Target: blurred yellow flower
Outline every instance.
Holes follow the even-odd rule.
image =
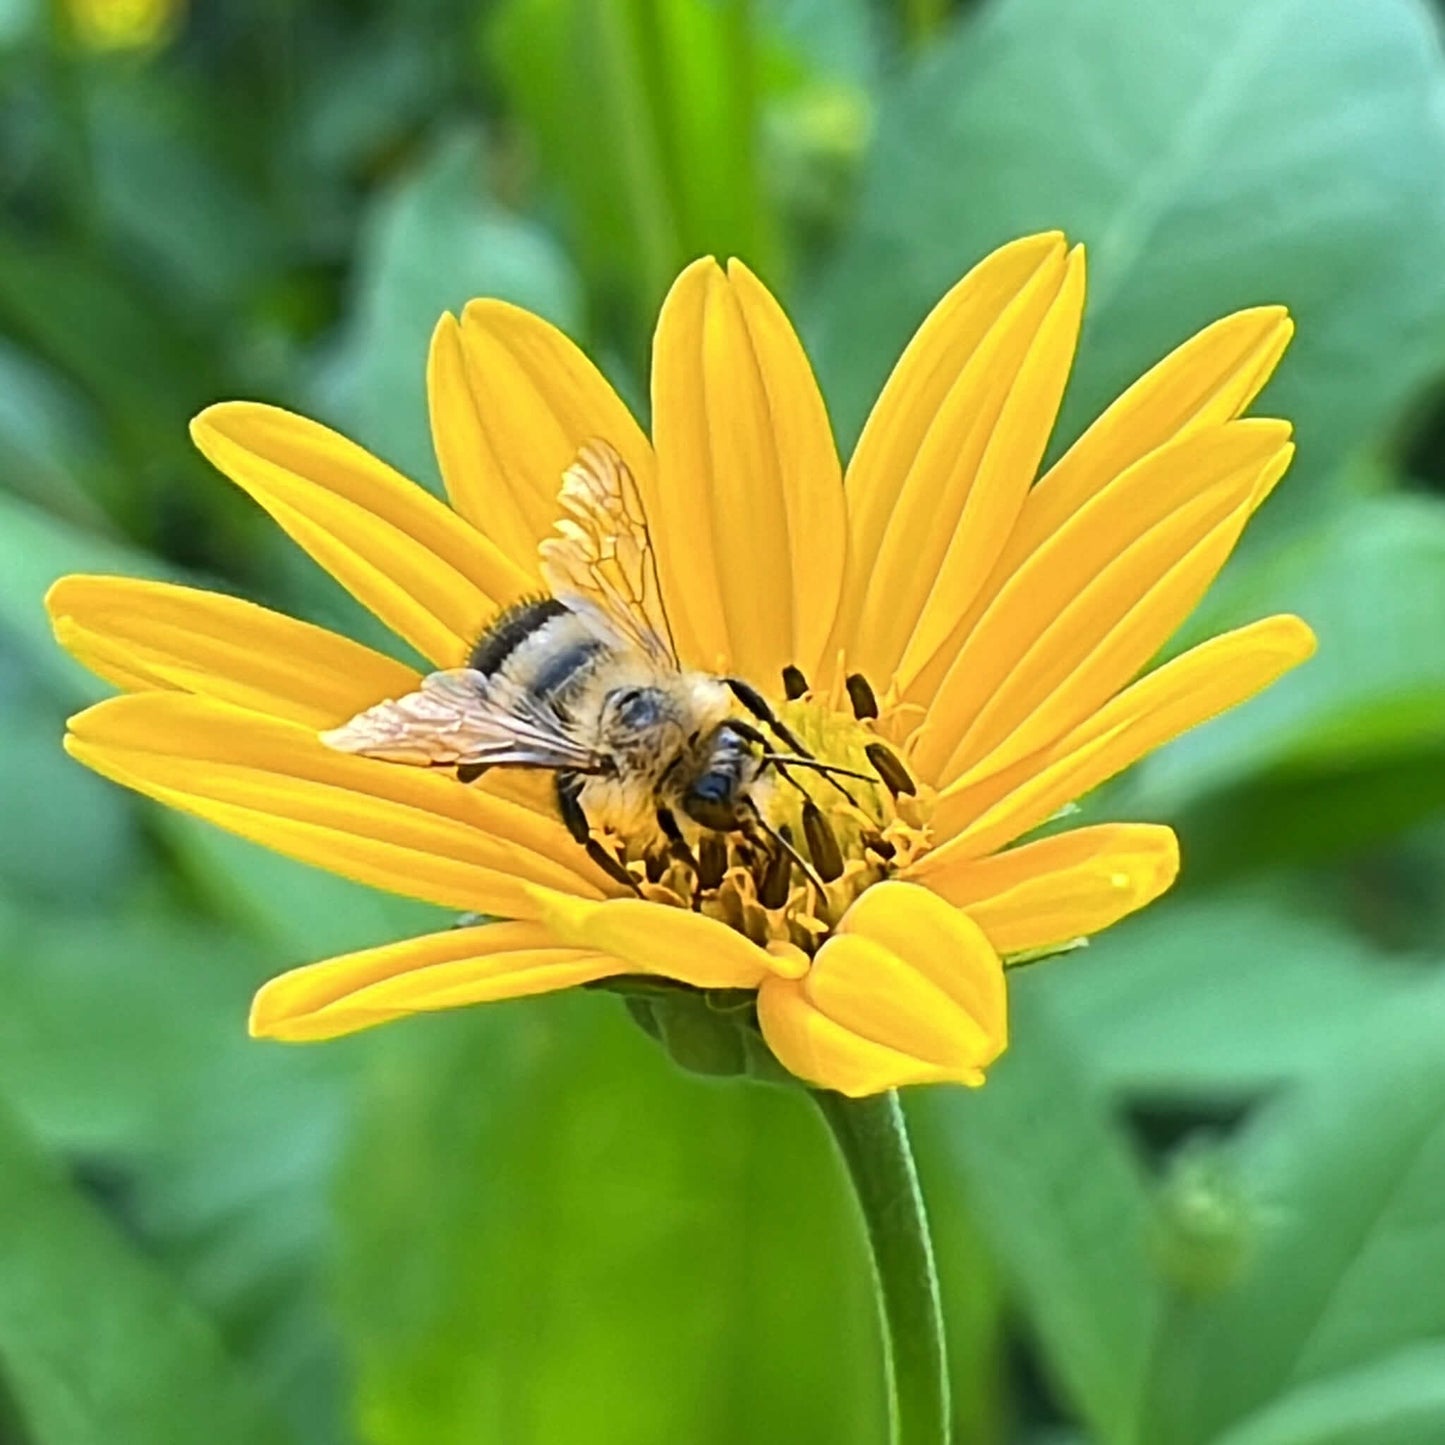
[[[143,49],[154,46],[168,38],[177,26],[184,7],[183,0],[65,0],[74,34],[82,44],[97,50]]]
[[[800,343],[775,299],[743,265],[698,261],[680,276],[662,308],[652,360],[652,443],[592,363],[549,323],[500,301],[475,301],[437,327],[428,372],[432,427],[451,508],[335,432],[275,408],[238,402],[210,407],[192,426],[197,445],[326,569],[437,669],[463,666],[482,626],[502,608],[543,590],[537,546],[555,531],[560,478],[589,440],[605,439],[637,478],[677,649],[685,665],[750,682],[821,760],[878,773],[878,784],[777,789],[772,822],[815,858],[825,886],[801,876],[772,898],[740,867],[690,900],[625,850],[637,893],[612,879],[569,834],[536,773],[496,768],[468,787],[447,773],[333,751],[318,734],[419,685],[413,669],[347,639],[230,597],[127,578],[67,577],[47,599],[59,639],[74,655],[127,692],[71,719],[68,750],[103,775],[288,854],[379,887],[512,921],[419,937],[297,969],[264,986],[254,1004],[252,1031],[281,1039],[326,1038],[415,1013],[642,973],[700,988],[756,990],[756,1022],[773,1054],[799,1078],[855,1096],[940,1079],[976,1084],[1007,1042],[1003,959],[1053,949],[1102,929],[1163,893],[1177,873],[1177,841],[1165,826],[1105,823],[1015,843],[1146,752],[1262,689],[1313,651],[1313,634],[1294,616],[1268,617],[1145,670],[1209,585],[1293,454],[1286,422],[1240,417],[1276,366],[1293,329],[1282,307],[1251,308],[1213,324],[1152,368],[1035,481],[1072,361],[1084,304],[1084,255],[1055,232],[1014,241],[985,259],[941,300],[898,361],[843,475],[821,396]]]

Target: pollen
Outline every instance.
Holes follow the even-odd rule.
[[[808,766],[776,761],[760,777],[751,794],[763,827],[707,836],[692,850],[616,838],[606,840],[636,879],[639,892],[651,901],[694,910],[720,920],[758,944],[790,943],[811,957],[863,891],[905,869],[930,847],[934,791],[917,783],[881,731],[894,720],[859,702],[873,693],[854,675],[845,693],[831,699],[787,686],[796,695],[775,705],[777,722],[804,748]]]

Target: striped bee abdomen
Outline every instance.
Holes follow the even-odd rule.
[[[539,631],[550,621],[568,613],[569,609],[554,597],[521,600],[503,611],[484,632],[473,648],[468,660],[468,667],[489,676],[497,672],[522,643]]]

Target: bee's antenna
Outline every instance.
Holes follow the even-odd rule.
[[[770,763],[810,769],[823,774],[834,774],[871,782],[876,781],[873,777],[864,773],[837,765],[826,763],[814,758],[784,753],[766,752],[762,754],[762,760]]]
[[[777,767],[779,774],[791,785],[808,797],[807,791],[788,769],[794,766],[811,769],[819,773],[827,784],[840,794],[856,809],[860,807],[858,800],[832,774],[837,773],[871,782],[875,781],[867,775],[824,763],[812,758],[764,752],[760,757],[763,762]]]
[[[855,808],[859,807],[858,801],[832,774],[839,773],[872,782],[872,777],[815,760],[798,738],[775,718],[765,700],[752,688],[738,679],[723,679],[734,693],[792,752],[781,755],[770,749],[768,738],[757,728],[738,719],[731,719],[728,725],[759,747],[762,760],[777,765],[781,774],[791,783],[800,787],[785,771],[788,766],[810,767],[816,771]]]

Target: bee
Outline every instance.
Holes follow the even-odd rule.
[[[559,496],[564,516],[538,550],[549,594],[516,603],[498,616],[479,638],[464,667],[430,673],[416,692],[375,705],[321,738],[332,748],[401,763],[454,769],[461,782],[472,782],[492,767],[522,767],[552,771],[558,813],[571,835],[610,876],[635,890],[638,882],[597,834],[640,843],[645,854],[669,851],[704,878],[694,847],[716,859],[716,837],[736,833],[761,842],[771,857],[796,865],[820,889],[824,881],[785,835],[766,822],[766,793],[786,766],[813,767],[827,775],[848,772],[816,761],[747,681],[684,668],[680,662],[662,597],[656,560],[637,484],[615,449],[591,441],[564,475]]]

